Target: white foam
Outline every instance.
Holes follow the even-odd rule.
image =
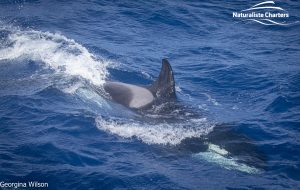
[[[71,94],[75,94],[78,90],[79,89],[83,88],[84,87],[82,83],[78,82],[77,83],[61,88],[64,93]]]
[[[44,65],[58,72],[62,72],[69,75],[75,76],[79,76],[91,82],[96,85],[103,85],[108,74],[106,67],[110,62],[101,58],[97,58],[84,47],[78,43],[71,39],[69,39],[60,34],[47,32],[35,31],[34,30],[24,31],[10,27],[8,28],[11,33],[9,35],[7,44],[12,44],[0,50],[0,60],[26,59],[43,62]]]
[[[151,75],[144,71],[141,71],[142,75],[146,78],[152,80],[152,79]]]
[[[79,87],[79,88],[76,89],[76,95],[82,99],[82,100],[88,104],[90,103],[94,105],[97,105],[97,107],[102,108],[104,108],[105,106],[106,111],[111,110],[112,110],[111,106],[108,103],[102,96],[100,96],[95,92],[88,89]]]
[[[179,86],[175,85],[175,88],[176,92],[182,93],[182,90]]]
[[[213,125],[209,125],[205,118],[196,120],[186,121],[186,123],[178,123],[174,124],[164,123],[157,124],[141,123],[132,120],[125,122],[120,121],[111,119],[106,120],[101,117],[96,118],[97,127],[100,129],[119,136],[126,138],[136,138],[142,140],[144,143],[151,144],[175,145],[180,143],[183,139],[187,138],[196,137],[200,137],[209,133],[213,129]]]
[[[212,96],[207,93],[202,93],[209,99],[207,101],[212,103],[213,105],[218,106],[220,105],[219,101],[218,103],[217,100],[211,97]]]

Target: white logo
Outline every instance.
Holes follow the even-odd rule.
[[[251,21],[259,23],[265,25],[283,25],[281,26],[293,24],[294,23],[288,23],[287,20],[290,16],[288,12],[284,9],[280,7],[276,6],[274,1],[266,1],[257,4],[247,9],[242,10],[238,12],[233,12],[233,18],[238,18],[243,20],[244,21]]]

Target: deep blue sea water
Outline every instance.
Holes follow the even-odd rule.
[[[267,26],[254,22],[245,22],[232,18],[232,12],[248,8],[261,1],[126,1],[0,0],[0,182],[21,182],[36,181],[49,183],[49,189],[300,189],[300,25],[295,22],[300,20],[300,3],[296,1],[275,1],[290,13],[289,22],[296,23],[285,26]],[[110,101],[101,88],[106,80],[115,80],[135,84],[148,85],[155,80],[159,72],[162,58],[168,58],[173,68],[179,105],[165,111],[164,105],[154,106],[148,111],[138,111],[129,109]]]

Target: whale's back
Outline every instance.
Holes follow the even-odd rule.
[[[128,107],[133,108],[142,108],[152,103],[156,100],[168,101],[172,99],[176,98],[175,89],[175,83],[172,69],[170,64],[167,59],[162,59],[162,65],[160,73],[157,79],[154,83],[147,87],[143,87],[135,85],[118,82],[106,82],[104,85],[104,89],[111,97],[116,102]]]

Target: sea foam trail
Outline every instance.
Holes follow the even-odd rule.
[[[126,122],[112,119],[105,119],[99,116],[96,120],[97,127],[101,130],[117,135],[124,138],[136,138],[148,144],[154,144],[173,145],[180,144],[183,139],[195,137],[200,137],[207,134],[213,130],[214,125],[210,124],[205,118],[197,119],[190,119],[182,123],[167,123],[153,124],[145,123],[134,121],[130,121]]]
[[[101,85],[105,82],[108,72],[106,68],[110,62],[103,59],[97,58],[84,47],[72,39],[69,39],[62,35],[56,33],[44,32],[32,30],[24,31],[10,27],[5,28],[1,28],[1,30],[9,31],[9,34],[6,40],[7,45],[0,50],[0,60],[28,59],[35,61],[41,61],[46,66],[58,72],[62,72],[72,76],[79,76],[87,80],[96,85]]]
[[[42,62],[43,66],[49,67],[57,72],[63,73],[72,76],[79,76],[87,80],[96,85],[101,86],[105,81],[108,75],[107,67],[113,63],[103,59],[97,58],[84,47],[75,41],[60,34],[54,33],[31,30],[21,30],[11,27],[0,27],[0,31],[9,33],[5,39],[4,46],[0,47],[0,60],[10,60],[21,59],[32,60],[38,63]],[[104,119],[99,116],[96,120],[98,128],[113,134],[126,138],[137,138],[148,144],[169,144],[173,145],[178,144],[185,138],[198,137],[205,135],[213,129],[213,125],[209,125],[205,118],[199,119],[189,119],[176,123],[165,123],[151,124],[144,122],[140,122],[136,120],[116,120],[110,117],[110,119]],[[78,92],[83,99],[95,99],[88,96],[80,90],[83,84],[80,82],[64,87],[64,92],[73,94]],[[100,106],[107,106],[103,100],[97,102]]]

